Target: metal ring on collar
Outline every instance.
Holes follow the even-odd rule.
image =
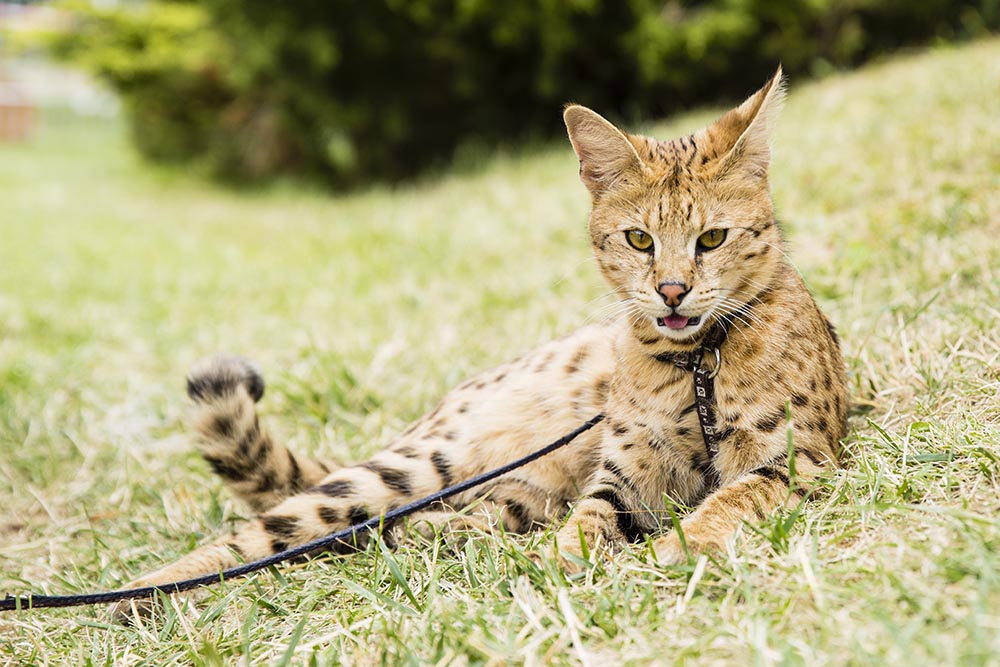
[[[710,379],[714,379],[718,373],[721,367],[721,358],[720,347],[714,348],[715,364],[714,368],[708,376]]]

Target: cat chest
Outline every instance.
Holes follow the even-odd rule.
[[[636,383],[630,388],[615,387],[607,406],[609,421],[609,438],[628,450],[636,449],[657,456],[673,460],[690,462],[695,454],[705,449],[699,418],[695,390],[690,374],[676,374],[669,382],[655,381],[646,384]]]
[[[666,483],[678,498],[695,497],[718,480],[719,453],[729,448],[734,426],[733,415],[740,415],[743,398],[724,386],[722,392],[717,392],[715,382],[709,389],[707,402],[703,395],[699,401],[693,372],[677,369],[626,382],[621,378],[613,386],[607,407],[609,418],[607,443],[638,470],[658,471],[653,477]],[[699,415],[707,407],[710,413],[709,425],[716,438],[712,448],[707,444]]]

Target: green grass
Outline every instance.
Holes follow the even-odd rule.
[[[815,83],[794,83],[775,141],[774,192],[796,263],[841,332],[849,367],[853,406],[847,468],[832,477],[824,498],[742,534],[736,549],[710,562],[664,571],[637,552],[570,582],[551,566],[539,569],[524,555],[548,536],[478,536],[464,544],[404,545],[393,553],[376,546],[352,558],[324,559],[218,587],[194,602],[178,597],[163,619],[135,629],[110,625],[102,608],[0,614],[0,662],[29,665],[404,664],[733,665],[1000,665],[1000,40],[904,58]],[[200,356],[226,348],[258,359],[271,385],[261,409],[295,449],[357,459],[375,451],[458,380],[579,325],[597,311],[604,289],[590,260],[585,231],[587,202],[568,143],[498,156],[477,169],[398,189],[381,188],[338,198],[290,185],[252,193],[225,191],[183,173],[144,166],[130,151],[119,123],[51,113],[33,144],[0,148],[0,593],[68,593],[111,588],[232,526],[244,515],[189,447],[182,381],[187,367]],[[650,128],[666,137],[695,128],[713,116],[707,111]]]

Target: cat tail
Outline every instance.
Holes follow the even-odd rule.
[[[233,494],[256,512],[264,512],[289,496],[315,485],[333,470],[340,467],[338,463],[298,457],[274,438],[260,423],[255,406],[264,394],[264,380],[256,365],[243,358],[226,355],[217,355],[197,362],[187,377],[187,393],[194,402],[193,426],[197,434],[197,446],[202,456]]]

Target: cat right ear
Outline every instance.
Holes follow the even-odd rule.
[[[579,105],[569,105],[564,112],[564,119],[571,142],[580,162],[580,178],[595,199],[602,195],[617,183],[627,179],[630,174],[639,174],[642,170],[642,162],[634,147],[623,132],[594,111]]]

